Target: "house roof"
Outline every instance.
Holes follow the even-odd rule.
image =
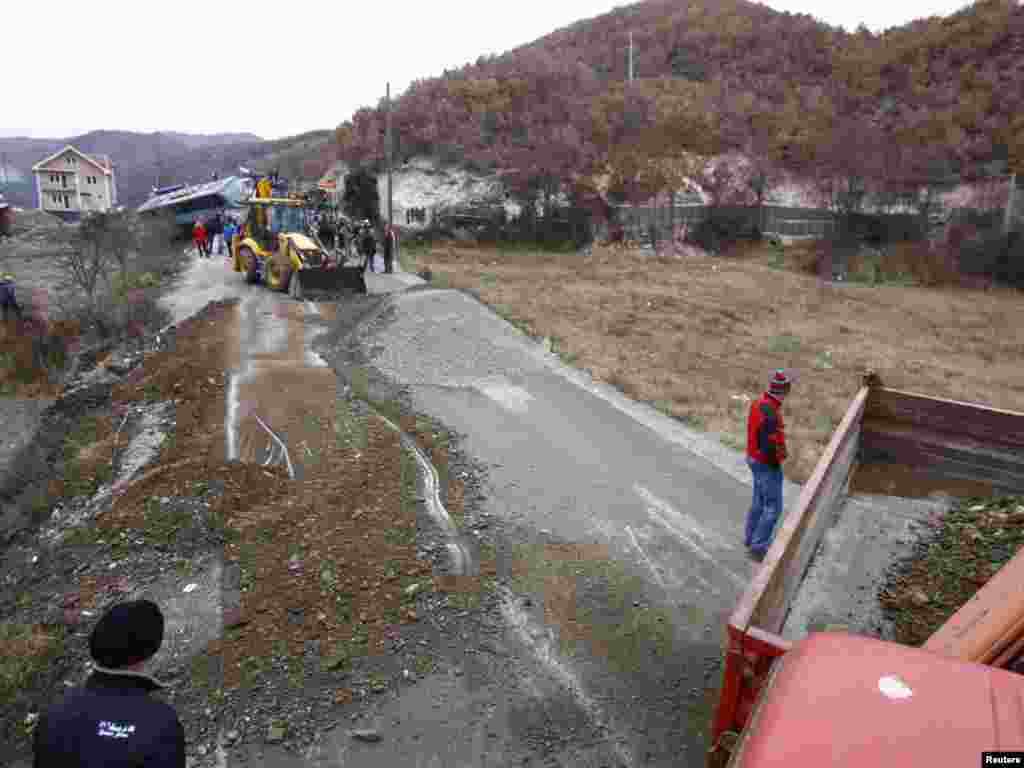
[[[102,162],[95,157],[87,155],[71,145],[66,145],[63,149],[47,157],[32,166],[33,171],[43,170],[42,166],[54,159],[68,152],[69,150],[92,165],[98,168],[106,175],[111,175],[112,171],[103,165]],[[104,155],[99,157],[105,158],[108,164],[110,162],[109,158]]]

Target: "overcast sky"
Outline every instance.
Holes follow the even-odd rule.
[[[383,96],[388,79],[395,95],[416,79],[435,76],[488,54],[504,52],[578,20],[600,15],[626,3],[609,0],[517,0],[507,3],[473,0],[383,3],[342,0],[274,3],[231,0],[178,0],[169,4],[128,0],[4,0],[2,14],[4,108],[0,114],[0,136],[67,137],[98,129],[200,133],[251,132],[269,139],[337,125],[361,106],[371,105]],[[853,31],[861,22],[876,33],[918,18],[952,13],[970,3],[957,0],[769,0],[764,4],[781,11],[812,14],[824,22]]]

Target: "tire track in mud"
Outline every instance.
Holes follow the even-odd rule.
[[[301,454],[295,459],[298,465],[294,465],[287,446],[287,436],[282,438],[279,428],[268,415],[266,420],[257,413],[258,405],[242,397],[243,386],[255,385],[267,368],[259,364],[265,362],[274,366],[290,362],[293,375],[309,370],[311,375],[321,376],[326,365],[321,356],[313,350],[313,342],[327,330],[309,334],[304,319],[323,322],[323,315],[317,305],[307,301],[300,304],[285,304],[281,313],[281,305],[274,301],[271,312],[264,311],[264,316],[270,316],[269,322],[258,320],[253,323],[248,319],[260,308],[248,306],[254,301],[260,301],[263,306],[271,305],[266,299],[258,296],[247,298],[237,308],[239,339],[239,370],[231,375],[226,399],[225,426],[228,460],[240,460],[240,431],[242,419],[250,415],[279,447],[277,462],[286,464],[291,478],[302,477]],[[450,573],[457,576],[470,575],[478,570],[471,549],[462,539],[441,498],[439,472],[412,436],[405,432],[371,404],[367,403],[370,412],[397,434],[403,447],[413,455],[419,468],[419,480],[428,513],[444,537]],[[372,311],[358,321],[351,334],[360,326],[374,322],[388,307],[390,303],[383,299]],[[300,306],[303,312],[301,320],[288,310],[290,306]],[[301,349],[288,348],[291,341],[301,345]],[[264,327],[268,334],[260,336],[259,327]],[[274,452],[268,452],[267,460],[273,458]],[[306,329],[300,335],[296,326]]]
[[[422,471],[421,477],[427,491],[424,495],[424,501],[432,518],[439,525],[447,539],[446,545],[452,575],[459,576],[477,575],[478,565],[474,560],[470,550],[462,540],[456,527],[440,498],[440,478],[435,466],[420,448],[414,439],[371,406],[371,412],[383,421],[389,428],[398,433],[402,445],[413,454]]]

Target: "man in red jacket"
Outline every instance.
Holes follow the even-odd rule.
[[[196,219],[192,232],[193,240],[199,255],[202,259],[208,257],[209,253],[207,242],[207,237],[208,233],[202,219]]]
[[[759,562],[763,559],[771,542],[774,529],[782,508],[782,474],[781,465],[787,456],[781,406],[791,387],[791,376],[782,368],[774,373],[767,391],[751,404],[748,421],[747,462],[753,474],[753,499],[746,523],[746,545],[752,558]]]

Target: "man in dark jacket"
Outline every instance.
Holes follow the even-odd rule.
[[[384,231],[383,254],[385,269],[385,273],[393,273],[393,261],[397,247],[397,238],[395,232],[390,226],[386,226]]]
[[[220,256],[223,252],[223,240],[224,222],[221,214],[217,211],[211,219],[208,228],[208,234],[210,245],[207,253],[215,253]]]
[[[791,375],[779,368],[774,374],[767,391],[751,404],[748,420],[747,461],[753,475],[753,500],[746,522],[745,543],[753,560],[760,562],[770,546],[774,529],[782,508],[782,476],[781,464],[787,458],[783,418],[781,412],[782,403],[791,388]]]
[[[364,266],[364,270],[374,271],[374,261],[376,253],[376,242],[372,228],[368,223],[364,224],[361,239],[361,248],[365,261]]]
[[[3,320],[6,322],[9,318],[9,314],[13,311],[20,321],[22,318],[22,310],[16,299],[14,277],[10,274],[5,274],[0,280],[0,305],[2,305]]]
[[[90,638],[90,651],[96,667],[83,686],[64,694],[38,722],[34,735],[34,768],[123,768],[142,766],[149,768],[184,768],[186,764],[184,730],[173,708],[169,704],[147,697],[148,693],[164,686],[141,670],[144,665],[161,647],[164,631],[164,618],[158,606],[151,601],[142,600],[116,604],[98,622]]]

